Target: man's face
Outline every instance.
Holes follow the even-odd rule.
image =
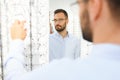
[[[83,38],[88,41],[92,42],[93,41],[92,38],[93,34],[92,36],[92,32],[90,24],[90,18],[88,10],[88,6],[87,8],[88,4],[88,2],[84,2],[84,0],[78,0],[79,5],[80,9],[80,18],[82,30]]]
[[[68,22],[68,20],[64,14],[65,13],[58,13],[54,15],[54,23],[56,31],[61,32],[65,30],[66,28],[66,26]]]

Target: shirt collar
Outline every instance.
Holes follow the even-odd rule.
[[[90,56],[98,58],[108,59],[113,60],[113,59],[116,60],[120,60],[120,45],[110,44],[96,44],[98,45],[93,45],[93,48],[91,53]]]
[[[63,37],[57,32],[55,32],[55,35],[58,37]],[[64,38],[69,38],[70,36],[69,32],[66,33],[68,33],[66,37]]]

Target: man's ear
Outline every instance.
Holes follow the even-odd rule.
[[[69,20],[68,18],[67,21],[67,25],[69,21]]]
[[[92,21],[97,20],[100,16],[102,9],[102,1],[104,0],[90,0],[88,9],[89,9],[90,18]]]

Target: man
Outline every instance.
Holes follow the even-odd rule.
[[[93,41],[94,43],[93,49],[91,54],[89,55],[87,59],[83,60],[70,60],[66,59],[58,61],[54,61],[50,64],[47,66],[41,68],[41,69],[28,73],[21,75],[17,75],[13,72],[14,74],[9,73],[8,76],[12,76],[10,80],[120,80],[120,1],[118,0],[78,0],[79,5],[80,9],[80,14],[82,29],[83,34],[84,38],[85,39],[89,41]],[[7,61],[6,63],[6,68],[7,68],[12,71],[11,69],[7,67],[8,66],[13,63],[20,64],[23,69],[21,62],[24,60],[20,58],[19,59],[20,61],[16,60],[18,59],[13,58],[13,59]],[[13,67],[15,66],[15,68],[19,68],[16,64],[10,68],[14,69]],[[18,23],[17,26],[15,25],[14,24],[13,28],[19,27]],[[22,55],[22,53],[15,53],[18,54]],[[21,70],[22,72],[23,70],[21,68]],[[21,50],[23,49],[22,47]],[[18,51],[17,49],[16,52]],[[17,69],[16,72],[17,74]]]
[[[49,60],[51,61],[55,59],[60,59],[66,57],[66,58],[75,59],[79,57],[80,57],[80,46],[79,42],[81,42],[77,39],[66,30],[66,27],[68,23],[68,15],[66,11],[62,9],[58,9],[54,11],[54,21],[53,19],[55,27],[55,28],[57,32],[56,32],[51,35],[50,34],[49,43]]]

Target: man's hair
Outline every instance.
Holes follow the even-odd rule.
[[[108,4],[109,5],[112,16],[119,20],[120,20],[120,0],[107,0]]]
[[[66,17],[67,18],[68,18],[68,14],[65,10],[61,9],[58,9],[54,11],[54,15],[58,13],[63,13]]]

